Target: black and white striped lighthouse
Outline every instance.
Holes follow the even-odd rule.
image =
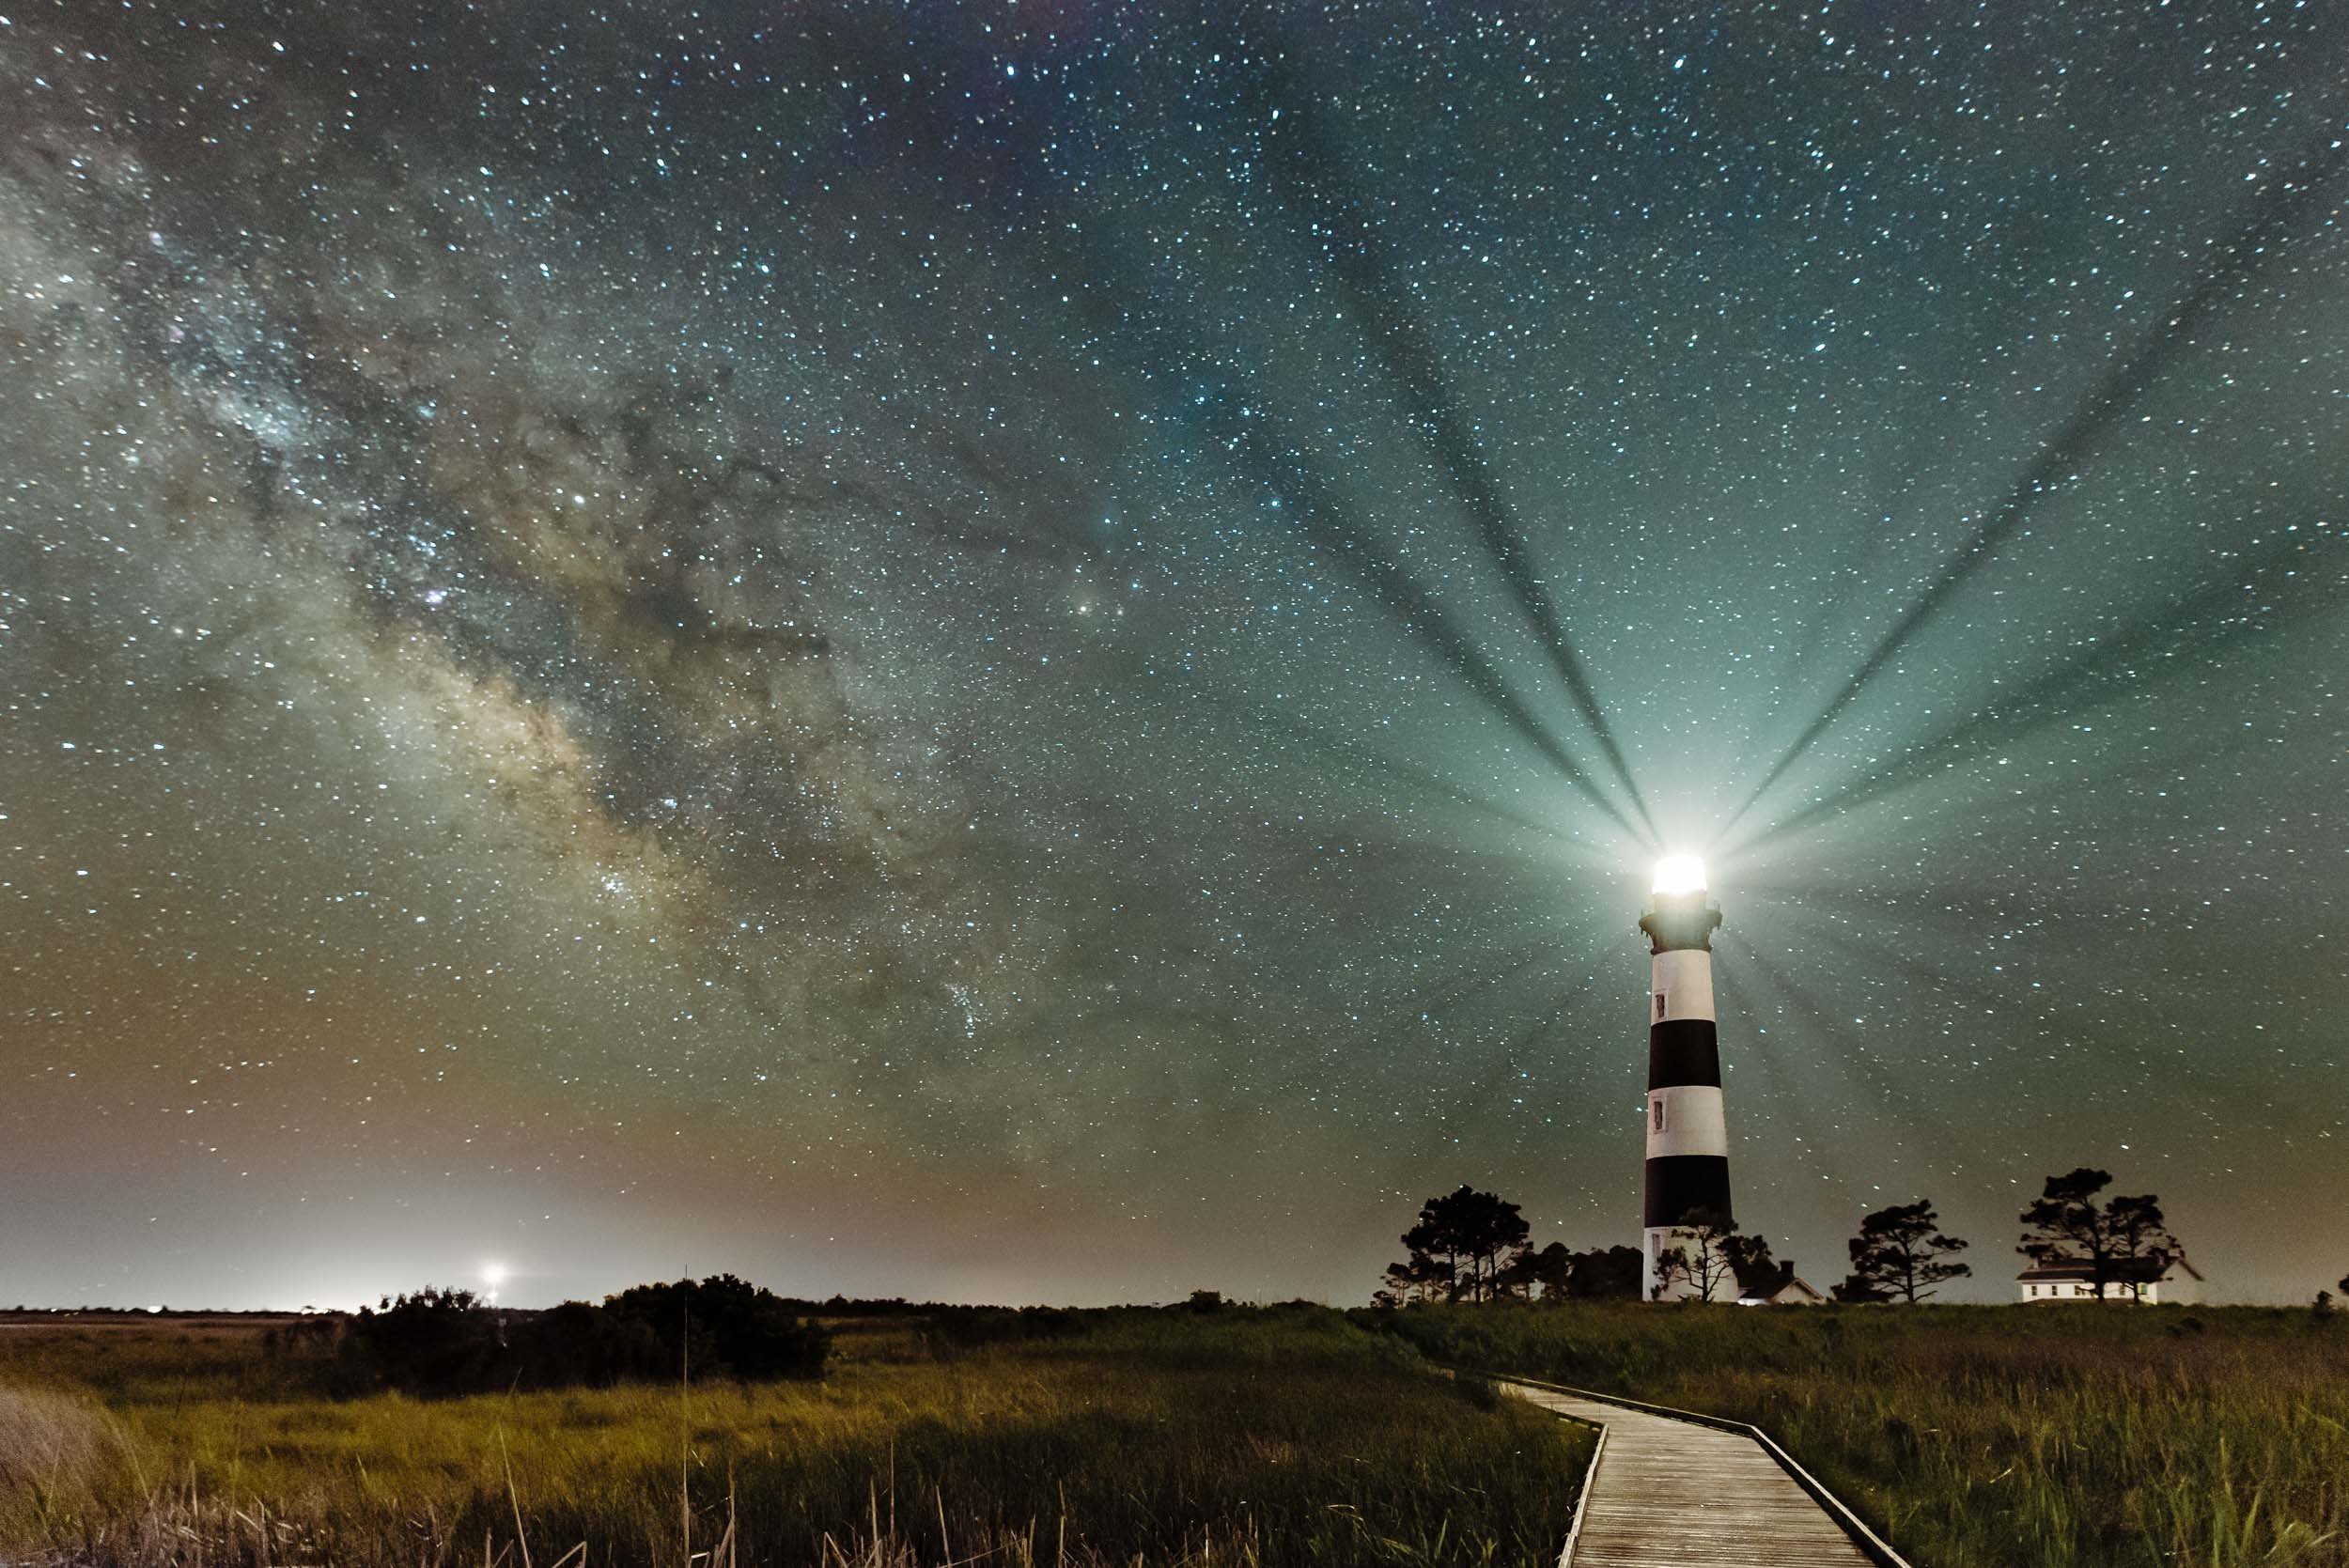
[[[1638,924],[1652,944],[1643,1241],[1645,1296],[1677,1295],[1686,1287],[1658,1291],[1657,1258],[1673,1245],[1673,1231],[1700,1215],[1731,1216],[1726,1135],[1711,970],[1710,938],[1722,917],[1708,900],[1703,863],[1692,856],[1672,856],[1657,863],[1652,907]]]

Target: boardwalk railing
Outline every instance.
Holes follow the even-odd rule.
[[[1558,1568],[1570,1568],[1576,1545],[1581,1534],[1590,1506],[1593,1486],[1607,1442],[1608,1429],[1603,1423],[1595,1426],[1596,1437],[1590,1459],[1587,1463],[1582,1486],[1578,1496],[1568,1532],[1557,1561]],[[1564,1420],[1575,1420],[1571,1417],[1561,1416]]]
[[[1654,1404],[1519,1374],[1455,1368],[1499,1384],[1514,1383],[1735,1434],[1752,1439],[1820,1506],[1869,1560],[1882,1568],[1915,1568],[1834,1494],[1806,1469],[1765,1430],[1750,1423]],[[1600,1449],[1595,1452],[1560,1564],[1569,1563],[1575,1541],[1580,1531],[1590,1491],[1590,1480],[1598,1474],[1598,1459],[1605,1443],[1605,1429],[1601,1427]]]

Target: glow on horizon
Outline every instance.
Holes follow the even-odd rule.
[[[1653,892],[1659,893],[1682,893],[1705,891],[1707,885],[1705,866],[1702,859],[1694,855],[1677,854],[1664,857],[1657,862],[1654,870]]]

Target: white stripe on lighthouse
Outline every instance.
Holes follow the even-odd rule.
[[[1715,1013],[1709,950],[1698,949],[1674,949],[1654,955],[1652,994],[1665,997],[1663,1008],[1658,1012],[1651,996],[1651,1023],[1690,1019],[1714,1020]]]
[[[1648,1097],[1647,1159],[1688,1155],[1727,1156],[1727,1148],[1722,1089],[1716,1085],[1685,1085],[1652,1089]]]

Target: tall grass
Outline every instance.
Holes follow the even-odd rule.
[[[1073,1335],[951,1351],[907,1323],[845,1327],[836,1373],[821,1384],[652,1386],[422,1402],[390,1394],[337,1403],[319,1396],[302,1358],[266,1358],[253,1339],[99,1331],[75,1341],[16,1331],[0,1340],[0,1386],[84,1433],[34,1494],[22,1481],[0,1479],[0,1558],[27,1550],[87,1564],[323,1562],[356,1565],[625,1563],[1040,1564],[1527,1563],[1554,1560],[1588,1452],[1577,1429],[1430,1374],[1414,1352],[1323,1311],[1100,1314]]]
[[[1769,1431],[1914,1560],[1939,1568],[2143,1568],[2158,1564],[2327,1568],[2349,1565],[2349,1323],[2295,1311],[2109,1307],[1765,1310],[1628,1304],[1427,1309],[1372,1315],[1437,1358],[1525,1374],[1750,1421]]]
[[[0,1530],[21,1535],[42,1533],[63,1526],[105,1464],[127,1457],[119,1432],[91,1402],[54,1390],[0,1386]]]

